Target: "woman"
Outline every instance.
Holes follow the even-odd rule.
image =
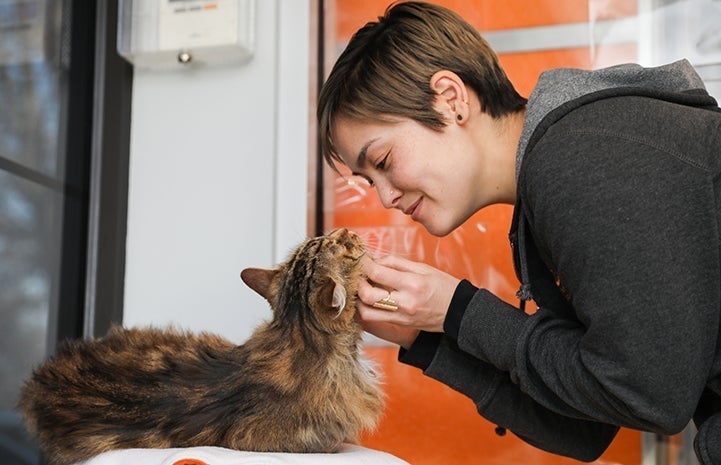
[[[384,207],[401,209],[433,234],[444,237],[485,206],[500,202],[516,205],[510,232],[520,289],[521,308],[512,307],[488,291],[426,265],[391,256],[364,262],[368,280],[360,283],[358,311],[367,331],[401,346],[399,359],[474,399],[480,414],[541,449],[589,461],[603,453],[620,426],[668,434],[679,432],[692,418],[700,429],[694,446],[702,464],[721,464],[721,350],[719,342],[721,299],[721,111],[691,66],[684,61],[657,68],[624,65],[596,71],[561,69],[543,73],[528,102],[515,91],[487,43],[459,15],[433,4],[409,2],[392,5],[384,16],[358,30],[338,60],[320,94],[318,114],[324,156],[331,165],[342,163],[374,185]],[[539,309],[524,313],[524,303],[532,299]]]

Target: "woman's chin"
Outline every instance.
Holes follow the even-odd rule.
[[[462,225],[468,218],[457,219],[451,218],[434,218],[427,220],[420,219],[418,222],[422,225],[427,232],[436,237],[445,237]]]
[[[451,233],[458,226],[450,226],[435,222],[421,222],[421,224],[427,232],[434,236],[439,237],[444,237]]]

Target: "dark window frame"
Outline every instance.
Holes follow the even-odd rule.
[[[117,53],[116,44],[118,17],[118,0],[99,0],[95,2],[72,1],[64,24],[69,24],[70,53],[61,52],[61,60],[68,64],[66,110],[63,115],[66,135],[64,148],[66,155],[62,238],[55,318],[50,328],[49,350],[64,339],[103,335],[111,325],[122,321],[124,284],[130,132],[133,67]]]
[[[84,336],[98,336],[104,334],[112,324],[121,322],[123,314],[129,166],[133,72],[133,66],[117,53],[118,0],[100,0],[97,2],[93,122],[91,156],[90,189],[84,310]]]

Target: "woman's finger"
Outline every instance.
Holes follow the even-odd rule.
[[[368,280],[360,280],[358,294],[360,299],[359,312],[366,321],[387,322],[423,330],[440,332],[443,328],[443,324],[449,304],[459,280],[453,276],[429,266],[424,266],[399,257],[384,258],[380,264],[369,259],[361,263]],[[401,268],[401,270],[394,268],[389,265]]]
[[[403,280],[404,271],[399,271],[369,259],[362,261],[362,268],[368,279],[374,283],[379,287],[389,289],[391,290],[400,288]]]
[[[427,266],[423,263],[412,261],[405,258],[394,255],[387,255],[377,259],[376,263],[395,270],[416,273],[422,273],[427,270]]]
[[[393,297],[393,290],[388,290],[382,287],[373,286],[367,280],[361,280],[359,283],[357,292],[358,296],[363,303],[369,306],[373,306],[374,303],[384,300],[395,300]]]

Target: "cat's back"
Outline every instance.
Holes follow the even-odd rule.
[[[190,376],[195,372],[206,372],[213,364],[232,363],[236,346],[230,342],[218,336],[207,334],[195,334],[169,328],[124,328],[115,325],[103,338],[83,340],[70,340],[60,344],[55,354],[35,370],[22,394],[28,394],[33,385],[48,377],[55,383],[61,383],[70,386],[87,386],[93,382],[108,379],[158,383],[164,373],[183,371]]]
[[[238,347],[218,336],[203,334],[196,335],[171,329],[144,328],[140,329],[129,329],[114,327],[104,338],[68,341],[60,345],[54,355],[37,367],[22,389],[19,407],[24,416],[28,429],[38,435],[40,442],[50,449],[60,442],[77,438],[87,443],[95,437],[104,441],[114,437],[118,441],[135,441],[135,445],[143,445],[142,433],[132,437],[130,431],[147,432],[157,428],[164,417],[173,416],[175,410],[187,411],[199,389],[221,381],[240,364]],[[123,429],[124,433],[113,436],[106,433],[115,428]],[[147,441],[157,439],[148,434]]]

